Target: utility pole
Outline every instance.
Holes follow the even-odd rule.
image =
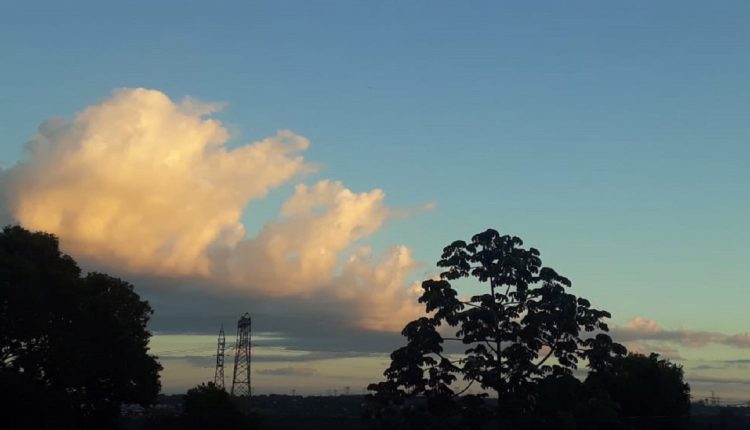
[[[251,388],[251,318],[249,313],[245,313],[238,321],[237,338],[236,337],[234,368],[231,395],[240,397],[245,396],[250,397],[252,393]]]
[[[216,364],[214,382],[215,385],[223,390],[225,389],[224,365],[225,349],[225,335],[222,323],[218,338],[216,360]]]

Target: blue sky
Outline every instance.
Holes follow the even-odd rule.
[[[671,329],[702,330],[731,334],[749,331],[746,283],[749,277],[750,161],[748,115],[750,111],[750,4],[743,1],[520,2],[413,1],[73,2],[6,2],[0,16],[0,164],[8,169],[22,156],[22,148],[43,120],[56,116],[69,117],[107,98],[114,88],[142,87],[160,90],[176,101],[186,96],[227,103],[223,111],[214,115],[231,131],[233,146],[260,139],[288,128],[312,141],[304,156],[321,167],[302,181],[332,178],[359,192],[381,187],[390,206],[412,210],[434,201],[436,208],[391,222],[367,241],[378,250],[393,244],[406,244],[425,266],[411,276],[417,279],[431,274],[443,245],[490,227],[519,235],[541,251],[546,263],[573,279],[575,291],[613,313],[613,322],[622,325],[639,314]],[[294,183],[287,183],[249,209],[243,220],[250,232],[258,231],[292,193]],[[747,350],[731,350],[720,355],[747,357]],[[706,348],[683,356],[711,355]]]

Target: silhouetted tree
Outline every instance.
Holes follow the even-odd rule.
[[[230,395],[224,389],[219,387],[212,382],[205,384],[201,384],[188,390],[185,399],[184,412],[186,416],[200,419],[216,417],[223,415],[228,415],[239,414],[239,411],[233,402]]]
[[[112,428],[117,426],[121,404],[125,402],[147,404],[154,400],[160,389],[158,373],[161,367],[153,356],[148,354],[149,333],[146,327],[152,311],[148,303],[141,300],[128,283],[104,274],[91,273],[82,278],[81,271],[72,258],[60,252],[57,237],[46,233],[33,233],[17,226],[4,228],[0,236],[0,381],[4,421],[14,428]]]
[[[249,430],[260,428],[261,418],[256,412],[245,414],[241,413],[235,402],[238,398],[233,398],[223,389],[211,382],[197,386],[188,390],[184,398],[184,413],[179,416],[155,416],[148,419],[144,427],[149,430],[205,430],[222,428],[245,429]]]
[[[632,354],[614,359],[612,366],[607,369],[591,372],[584,383],[593,390],[605,393],[619,406],[622,419],[640,428],[679,428],[690,410],[690,387],[683,379],[682,367],[667,360],[659,358],[658,354],[652,353],[648,356],[641,354]]]
[[[523,428],[527,429],[542,430],[550,429],[591,430],[600,429],[613,430],[626,429],[618,414],[619,406],[606,394],[602,394],[586,385],[574,376],[566,374],[556,375],[552,374],[539,381],[536,390],[536,402],[533,413],[525,418]]]
[[[492,412],[498,428],[520,426],[524,417],[535,410],[538,384],[546,377],[571,375],[580,360],[587,360],[591,368],[607,369],[613,357],[626,353],[625,348],[611,340],[605,333],[609,329],[603,319],[611,317],[609,313],[592,308],[588,300],[566,293],[571,281],[543,265],[537,250],[523,248],[521,239],[488,230],[472,237],[471,242],[457,241],[444,248],[438,266],[445,269],[438,280],[427,280],[422,283],[423,293],[419,299],[429,315],[408,323],[402,332],[408,343],[391,354],[392,363],[384,373],[386,381],[370,385],[369,389],[375,392],[374,399],[381,407],[413,411],[413,403],[404,409],[408,398],[418,396],[426,399],[426,411],[438,418],[436,425],[452,428],[467,427],[466,421],[460,419],[454,425],[447,417],[484,415],[487,402],[473,400],[475,413],[462,413],[469,408],[455,399],[474,383],[497,396]],[[484,293],[463,298],[450,283],[461,278],[473,278],[486,288]],[[462,343],[467,348],[457,359],[445,353],[444,344],[450,341]],[[456,387],[460,379],[467,387]],[[410,424],[408,428],[420,428]]]

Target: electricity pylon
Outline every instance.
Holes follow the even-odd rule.
[[[219,333],[218,340],[216,358],[216,366],[215,371],[214,384],[222,389],[225,389],[224,365],[225,349],[225,332],[224,334],[223,323]]]
[[[238,321],[238,328],[235,349],[235,356],[233,378],[231,392],[232,396],[251,396],[251,318],[249,313],[245,313]]]

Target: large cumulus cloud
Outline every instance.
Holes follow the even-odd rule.
[[[201,280],[200,285],[269,297],[324,297],[352,309],[353,324],[373,330],[396,330],[417,313],[414,288],[407,279],[416,266],[408,247],[395,246],[378,255],[358,242],[378,231],[395,212],[384,206],[384,192],[378,189],[356,193],[337,181],[323,180],[314,184],[300,183],[281,209],[280,218],[266,223],[257,235],[249,238],[242,223],[243,211],[271,190],[316,169],[301,156],[310,143],[306,138],[285,130],[263,140],[231,148],[227,146],[228,132],[222,124],[209,116],[219,107],[188,100],[176,104],[160,91],[141,89],[120,89],[106,100],[82,111],[71,121],[47,120],[27,145],[27,156],[1,175],[2,209],[26,228],[57,233],[65,250],[76,258],[135,274]]]

